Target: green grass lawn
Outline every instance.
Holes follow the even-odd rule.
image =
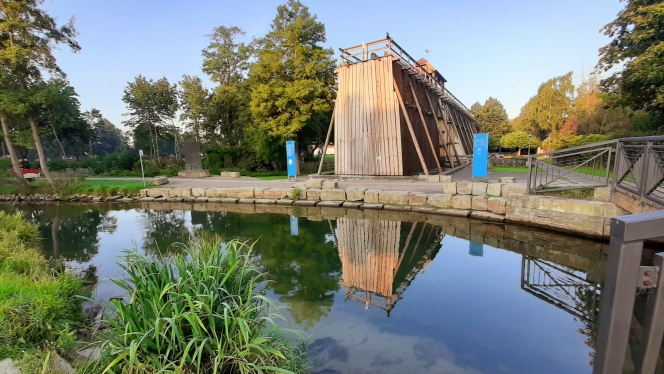
[[[287,178],[287,176],[285,175],[274,175],[272,176],[260,176],[254,177],[261,180],[282,180]]]
[[[502,172],[523,173],[527,173],[528,171],[528,167],[526,166],[509,167],[505,166],[496,166],[488,169],[489,171],[496,172]]]
[[[137,181],[115,180],[86,180],[84,186],[87,188],[92,188],[99,187],[103,186],[109,189],[112,188],[117,188],[119,189],[126,188],[131,191],[138,191],[142,189],[150,187],[149,180],[146,179],[146,187],[144,187],[143,181]]]

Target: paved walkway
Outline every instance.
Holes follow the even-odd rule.
[[[292,186],[296,181],[292,180],[263,180],[251,177],[231,178],[217,176],[213,176],[208,178],[187,178],[169,177],[169,184],[164,187],[188,187],[211,188],[254,187],[275,188],[287,188]],[[434,193],[442,193],[443,189],[442,183],[436,183],[424,182],[416,180],[370,180],[365,179],[361,180],[341,180],[337,183],[339,188],[360,187],[369,189]],[[517,182],[525,182],[527,179],[525,174],[521,173],[515,173],[489,172],[489,179],[497,179],[500,177],[517,177]],[[470,176],[471,170],[467,167],[458,171],[457,173],[463,172],[467,170],[467,173],[459,174],[453,174],[453,181],[469,181],[473,179]],[[115,180],[142,181],[142,178],[114,178],[108,177],[96,178],[92,177],[87,180]],[[297,182],[304,182],[310,178],[307,177],[298,177]],[[145,179],[149,181],[150,177]]]

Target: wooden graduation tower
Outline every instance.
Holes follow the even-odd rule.
[[[423,59],[416,61],[388,36],[384,39],[341,50],[341,65],[337,68],[339,88],[332,121],[326,142],[326,149],[333,127],[335,151],[335,175],[361,175],[400,176],[442,171],[469,162],[472,151],[473,135],[476,131],[476,123],[470,111],[445,88],[445,79],[433,66]]]

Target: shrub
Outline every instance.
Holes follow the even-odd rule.
[[[211,241],[200,240],[183,247],[183,252],[172,258],[162,259],[149,258],[134,252],[128,252],[123,268],[129,277],[113,281],[131,295],[128,304],[114,301],[117,310],[110,319],[113,330],[111,336],[100,344],[102,353],[99,359],[89,365],[88,370],[103,368],[117,372],[177,372],[216,373],[251,373],[267,371],[292,372],[307,371],[302,352],[289,346],[272,320],[281,317],[271,301],[261,294],[264,277],[250,262],[250,249],[246,244],[236,241],[224,243],[217,239]]]
[[[540,140],[536,136],[532,135],[529,137],[527,133],[520,131],[515,131],[517,132],[512,132],[505,135],[500,139],[500,146],[505,149],[522,149],[527,148],[530,143],[531,148],[537,148],[540,144]]]

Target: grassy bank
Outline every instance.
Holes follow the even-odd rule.
[[[37,227],[23,220],[19,214],[9,216],[0,210],[0,360],[10,356],[24,373],[37,373],[41,372],[43,362],[50,352],[57,351],[61,353],[75,344],[75,327],[82,322],[81,301],[77,296],[81,288],[81,281],[74,276],[61,271],[42,256],[39,250],[38,232]]]
[[[135,252],[128,252],[123,267],[128,277],[113,281],[131,295],[128,302],[113,301],[117,309],[109,319],[113,328],[100,343],[102,357],[88,366],[87,372],[94,373],[104,370],[117,373],[259,373],[263,372],[296,373],[307,372],[306,361],[301,350],[291,345],[274,324],[274,319],[282,317],[271,301],[264,296],[265,278],[250,262],[250,247],[235,240],[224,244],[219,240],[202,240],[183,247],[175,257],[159,259],[146,257]]]
[[[50,185],[46,180],[38,180],[33,182],[29,182],[24,186],[17,183],[16,180],[9,178],[0,181],[0,195],[23,194],[23,195],[42,194],[57,194],[63,197],[67,197],[77,194],[91,194],[105,196],[110,195],[121,194],[125,195],[138,193],[141,189],[145,188],[142,181],[110,180],[88,180],[79,176],[74,177],[60,174],[55,174],[56,181],[54,185]]]

